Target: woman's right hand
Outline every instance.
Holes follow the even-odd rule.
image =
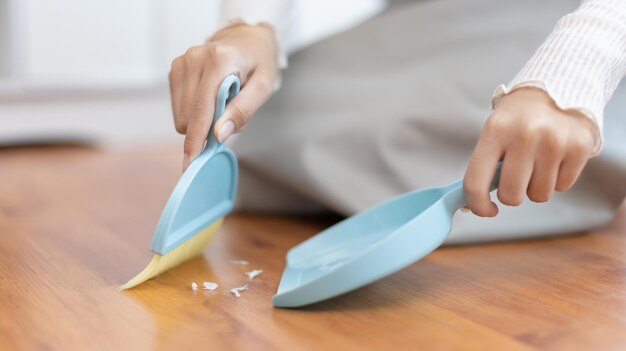
[[[265,24],[254,26],[241,24],[228,27],[216,33],[206,44],[188,49],[186,53],[173,61],[169,77],[171,98],[175,127],[178,132],[185,135],[183,165],[183,170],[202,151],[213,120],[217,91],[224,78],[230,74],[236,74],[241,80],[241,91],[227,106],[224,114],[216,123],[214,130],[215,136],[220,142],[224,142],[229,136],[241,130],[250,118],[270,97],[279,74],[278,48],[273,29]]]

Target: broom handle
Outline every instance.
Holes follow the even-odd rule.
[[[219,147],[222,145],[214,136],[214,128],[217,121],[223,114],[225,112],[226,104],[238,94],[240,90],[240,80],[236,75],[232,74],[224,79],[218,91],[216,101],[215,112],[207,138],[207,144],[206,142],[205,152]]]

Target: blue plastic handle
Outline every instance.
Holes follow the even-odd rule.
[[[463,179],[460,179],[446,186],[442,187],[442,193],[447,194],[446,203],[453,212],[454,212],[467,204],[467,201],[464,194]],[[502,162],[503,161],[499,161],[496,168],[494,176],[490,185],[489,192],[493,191],[497,188],[499,184]]]
[[[232,74],[224,78],[217,95],[214,117],[207,137],[207,141],[205,149],[203,152],[210,152],[221,145],[214,135],[214,130],[217,120],[225,113],[226,104],[232,100],[240,91],[240,80],[236,75]]]

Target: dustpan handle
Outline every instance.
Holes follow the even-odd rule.
[[[224,79],[218,91],[216,101],[214,117],[207,137],[206,150],[214,148],[222,144],[214,137],[214,130],[216,122],[225,112],[226,104],[234,98],[240,92],[240,80],[236,75],[232,74]]]

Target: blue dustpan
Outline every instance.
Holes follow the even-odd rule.
[[[205,228],[210,224],[218,220],[231,211],[234,205],[238,174],[237,160],[233,152],[214,137],[213,129],[216,121],[224,112],[226,103],[238,93],[240,88],[240,82],[238,77],[230,75],[222,83],[217,95],[215,113],[205,148],[190,164],[177,183],[166,204],[159,220],[152,240],[151,249],[155,254],[164,255],[180,245]]]
[[[277,307],[298,307],[325,300],[356,289],[382,278],[410,265],[434,250],[442,244],[450,232],[454,213],[466,204],[462,185],[463,181],[459,180],[447,186],[416,191],[404,194],[347,219],[325,230],[291,249],[287,255],[287,265],[280,282],[277,293],[273,298],[273,305]],[[499,167],[492,183],[492,190],[496,188],[499,176]]]

